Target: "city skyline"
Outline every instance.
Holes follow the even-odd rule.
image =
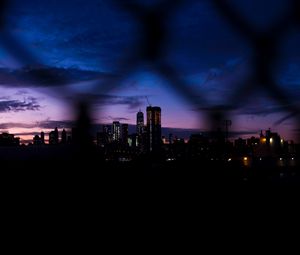
[[[161,108],[157,106],[148,106],[145,110],[146,121],[145,123],[144,113],[141,109],[135,114],[136,118],[136,124],[129,124],[123,121],[113,121],[109,123],[94,124],[91,128],[91,134],[95,143],[96,143],[97,138],[96,134],[102,130],[106,133],[111,132],[113,141],[124,141],[123,133],[125,128],[127,134],[125,139],[127,142],[128,135],[136,134],[140,138],[144,132],[149,132],[149,130],[156,129],[156,125],[159,129],[157,135],[157,139],[168,140],[171,134],[173,138],[175,138],[188,142],[191,136],[198,134],[201,134],[210,137],[210,133],[220,130],[223,134],[225,138],[232,142],[237,139],[248,139],[252,137],[257,137],[265,130],[271,131],[271,129],[260,129],[254,132],[239,132],[232,131],[224,126],[218,127],[214,130],[184,129],[168,128],[161,126],[161,120],[163,119],[161,116]],[[12,135],[17,139],[19,139],[20,144],[33,144],[37,141],[37,144],[60,144],[58,143],[66,144],[68,139],[70,139],[72,135],[72,130],[75,128],[76,122],[72,121],[66,123],[60,122],[52,123],[52,125],[59,124],[54,127],[49,126],[45,129],[27,134],[28,139],[24,139],[17,133],[11,133],[6,131],[2,131],[2,134]],[[288,141],[293,144],[296,141],[281,136],[284,141]],[[59,130],[62,132],[60,136]],[[272,130],[272,132],[276,131],[277,130]]]
[[[167,43],[163,56],[177,73],[177,79],[182,81],[195,91],[195,96],[204,96],[210,103],[205,103],[198,109],[174,89],[174,84],[170,82],[150,64],[146,63],[139,64],[118,81],[121,88],[101,92],[103,87],[111,85],[116,77],[118,78],[130,62],[126,57],[136,50],[135,45],[139,43],[139,28],[131,14],[107,1],[89,0],[91,1],[75,0],[72,5],[67,1],[13,0],[9,6],[6,25],[11,34],[20,40],[39,61],[27,60],[22,64],[2,44],[0,48],[0,132],[8,131],[21,137],[22,140],[27,140],[42,130],[48,132],[56,127],[70,129],[76,120],[73,103],[80,98],[85,97],[92,102],[91,116],[95,125],[110,123],[119,121],[134,125],[137,111],[148,106],[146,96],[152,105],[159,105],[163,110],[162,127],[194,130],[206,132],[210,130],[206,114],[208,109],[218,106],[227,106],[232,91],[236,90],[245,77],[251,73],[252,49],[220,16],[210,1],[192,1],[172,14]],[[289,106],[297,105],[300,94],[299,35],[291,32],[280,48],[280,52],[283,56],[274,73],[274,79],[290,97],[290,102],[284,105],[277,103],[264,91],[255,87],[248,97],[233,108],[229,117],[232,121],[231,132],[242,134],[256,134],[262,130],[273,129],[288,140],[299,140],[295,117],[280,121],[289,115]],[[286,5],[285,1],[259,1],[255,4],[250,0],[236,3],[236,7],[259,29],[263,31],[285,10]],[[46,71],[67,81],[66,84],[49,84],[47,80],[38,81],[31,78],[30,74],[37,75]],[[139,1],[146,6],[153,5],[152,1]]]

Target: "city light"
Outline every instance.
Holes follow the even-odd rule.
[[[167,160],[165,161],[172,162],[170,161],[175,161],[175,158],[167,158]]]
[[[228,162],[231,162],[233,160],[230,158],[229,157]]]
[[[270,142],[272,145],[273,141],[273,138],[270,138]]]
[[[248,157],[244,157],[243,159],[244,161],[248,161]]]

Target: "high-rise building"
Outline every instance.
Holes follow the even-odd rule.
[[[122,124],[122,143],[125,145],[129,144],[128,143],[128,124]]]
[[[160,150],[161,146],[161,108],[159,107],[154,107],[150,106],[148,107],[147,108],[147,148],[150,152],[154,151],[156,152]]]
[[[67,133],[64,128],[61,135],[61,142],[62,144],[66,144],[67,142]]]
[[[139,111],[137,114],[136,125],[136,132],[138,136],[141,136],[144,130],[144,116],[143,112]]]
[[[45,133],[43,132],[41,132],[41,143],[44,144],[45,144]]]
[[[114,121],[112,126],[113,132],[112,131],[113,135],[113,141],[120,141],[121,135],[120,122],[118,121]]]
[[[0,133],[0,146],[19,146],[20,144],[20,138],[15,138],[13,134],[6,133],[2,133],[1,135]]]
[[[113,138],[112,135],[112,126],[110,125],[104,125],[103,128],[102,134],[103,133],[105,137],[106,144],[111,143]]]
[[[33,139],[33,144],[36,145],[42,145],[42,141],[40,137],[37,135],[35,135]]]
[[[111,133],[111,125],[104,125],[103,128],[103,133],[110,135]]]
[[[57,145],[59,141],[59,136],[57,127],[56,126],[55,130],[50,132],[49,135],[49,144],[53,145]]]

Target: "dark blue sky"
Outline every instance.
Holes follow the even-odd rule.
[[[139,52],[145,31],[138,16],[134,15],[110,0],[50,0],[46,1],[34,0],[15,0],[10,2],[9,11],[6,12],[6,28],[35,58],[20,62],[15,55],[3,45],[0,49],[0,77],[2,97],[0,112],[0,118],[13,130],[24,128],[24,124],[38,129],[44,121],[68,121],[74,117],[69,112],[68,100],[79,94],[87,94],[94,99],[94,117],[96,122],[110,122],[115,119],[120,119],[133,124],[135,120],[135,112],[146,107],[146,95],[152,104],[161,106],[163,110],[163,125],[170,127],[207,129],[204,118],[199,117],[194,104],[189,103],[181,92],[175,91],[173,83],[168,81],[153,69],[157,63],[148,63],[134,62],[131,68],[127,69],[132,55]],[[194,92],[194,96],[205,97],[207,103],[198,107],[205,109],[217,105],[228,105],[233,92],[244,83],[245,77],[251,76],[253,51],[252,44],[223,18],[210,0],[188,0],[174,8],[168,5],[162,15],[165,19],[166,33],[165,42],[160,60],[174,71],[177,79]],[[255,93],[246,99],[236,100],[240,107],[233,112],[235,130],[254,132],[260,129],[273,128],[292,139],[294,126],[293,120],[289,119],[278,126],[273,125],[276,121],[287,115],[288,105],[280,105],[260,89],[255,88]],[[287,104],[296,105],[300,94],[299,86],[300,74],[300,27],[287,27],[287,32],[280,42],[279,61],[274,67],[273,73],[277,83],[292,98]],[[288,1],[228,0],[231,5],[247,20],[256,31],[265,32],[284,15],[288,12]],[[39,73],[45,69],[65,80],[63,85],[58,82],[32,81],[29,75]],[[135,1],[149,10],[164,1],[141,1]],[[112,90],[107,89],[116,79],[121,88]],[[122,1],[129,3],[134,1]]]

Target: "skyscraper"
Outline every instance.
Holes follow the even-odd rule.
[[[41,132],[41,143],[44,144],[45,144],[45,133],[43,132]]]
[[[67,133],[64,128],[61,135],[61,142],[62,144],[66,144],[67,142]]]
[[[160,150],[161,146],[161,108],[159,107],[154,107],[151,106],[147,107],[147,145],[148,149],[150,152],[154,151],[156,152]]]
[[[121,136],[120,123],[119,121],[114,121],[112,126],[113,132],[113,141],[119,141]]]
[[[122,143],[125,145],[129,144],[128,143],[128,124],[122,124]]]
[[[143,132],[144,126],[144,116],[143,112],[139,111],[137,114],[136,125],[136,132],[138,136],[141,136]]]
[[[59,136],[57,127],[56,126],[55,130],[50,132],[49,135],[49,144],[53,145],[57,145],[59,141]]]

